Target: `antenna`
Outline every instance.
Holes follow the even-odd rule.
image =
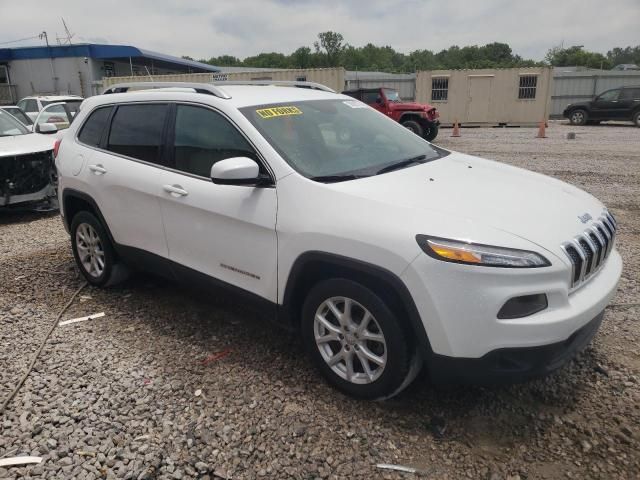
[[[72,39],[75,34],[70,32],[69,28],[68,28],[64,18],[61,17],[65,32],[65,36],[63,37],[57,37],[57,41],[59,45],[63,45],[66,44],[71,45],[72,43]]]

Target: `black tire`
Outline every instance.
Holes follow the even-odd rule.
[[[302,310],[301,331],[303,343],[314,363],[329,383],[341,391],[354,397],[370,400],[388,398],[398,393],[411,382],[419,370],[415,348],[405,329],[394,312],[377,294],[360,284],[350,280],[337,278],[323,281],[314,286],[307,295]],[[326,318],[332,320],[332,324],[343,332],[343,339],[324,343],[319,346],[316,342],[316,329],[321,327],[316,327],[316,314],[323,311],[325,302],[336,297],[343,297],[354,301],[352,309],[354,320],[360,316],[360,325],[364,316],[363,307],[371,313],[373,322],[368,322],[367,333],[383,335],[384,349],[379,341],[363,340],[362,335],[358,338],[357,329],[345,330],[338,326],[337,317],[331,317],[330,309],[325,310]],[[350,381],[332,369],[325,357],[335,354],[346,354],[351,350],[351,361],[354,381]],[[376,370],[380,366],[366,360],[370,370],[375,370],[376,375],[368,377],[362,359],[365,352],[374,353],[381,359],[386,353],[386,362],[380,371]],[[344,304],[335,299],[335,306],[342,305],[344,314]],[[342,374],[346,376],[346,360]],[[340,369],[343,365],[338,365],[334,368]]]
[[[439,131],[439,125],[435,124],[431,124],[427,126],[426,125],[424,130],[423,137],[424,139],[430,142],[434,140],[437,136]]]
[[[102,224],[93,213],[86,211],[80,211],[72,219],[70,230],[71,234],[72,251],[78,268],[89,284],[96,286],[102,287],[115,284],[127,277],[127,271],[125,266],[117,262],[116,255],[106,230]],[[103,267],[100,273],[94,272],[90,272],[81,258],[79,251],[83,246],[78,244],[82,241],[78,235],[78,231],[81,227],[85,232],[90,227],[97,237],[96,247],[98,244],[103,255]]]
[[[638,127],[640,127],[640,109],[633,114],[633,120],[634,124]]]
[[[408,119],[409,120],[405,120],[401,121],[401,125],[403,126],[417,135],[421,137],[423,136],[424,132],[422,126],[417,121]]]
[[[581,126],[586,124],[588,120],[588,113],[583,109],[574,109],[569,115],[569,119],[571,124]]]

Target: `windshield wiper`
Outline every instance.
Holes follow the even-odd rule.
[[[326,183],[333,183],[351,180],[362,178],[362,176],[358,176],[351,174],[346,174],[342,175],[331,175],[319,176],[309,177],[311,180]]]
[[[384,167],[376,172],[376,176],[382,174],[406,167],[413,164],[419,164],[423,163],[422,161],[426,159],[426,155],[421,155],[402,160]]]

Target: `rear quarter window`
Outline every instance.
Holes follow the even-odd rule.
[[[78,140],[83,144],[94,147],[99,147],[108,119],[113,107],[112,106],[99,108],[90,113],[89,116],[82,127],[78,136]]]

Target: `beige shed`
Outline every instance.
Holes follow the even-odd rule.
[[[442,124],[451,125],[456,121],[463,125],[488,126],[533,126],[548,119],[550,110],[552,69],[548,67],[529,68],[417,71],[416,86],[416,101],[434,105],[439,111]]]

